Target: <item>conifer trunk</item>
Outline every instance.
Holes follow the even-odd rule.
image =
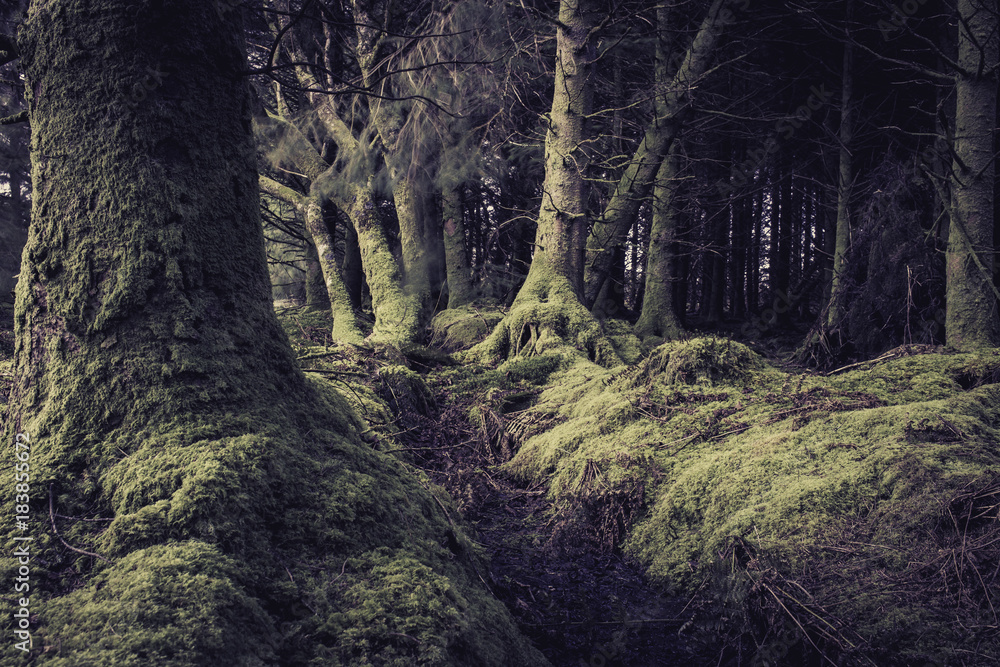
[[[464,222],[461,186],[445,187],[442,196],[442,213],[447,272],[448,296],[448,308],[458,308],[472,302],[475,296],[475,292],[466,245],[466,235]]]
[[[959,16],[958,63],[960,67],[956,82],[956,121],[951,186],[951,211],[946,263],[946,341],[949,346],[963,350],[1000,344],[1000,324],[993,280],[994,178],[995,174],[994,133],[997,106],[998,22],[996,0],[960,0],[958,4]]]
[[[671,54],[664,52],[669,20],[669,3],[659,5],[657,11],[659,36],[657,48],[656,83],[662,92],[656,96],[655,117],[618,182],[604,211],[596,221],[586,243],[585,301],[597,314],[613,310],[598,300],[612,267],[615,249],[623,244],[642,203],[650,191],[654,178],[667,152],[679,133],[691,100],[691,92],[695,84],[706,72],[713,56],[715,46],[732,14],[725,8],[729,0],[714,0],[707,10],[706,15],[676,74],[668,80],[668,60]]]
[[[841,113],[839,132],[839,153],[837,203],[833,248],[833,260],[829,302],[826,315],[825,328],[829,331],[838,329],[846,311],[846,258],[850,241],[851,210],[850,203],[853,186],[853,172],[852,149],[856,112],[853,97],[853,73],[854,67],[853,44],[849,35],[844,44],[842,75]],[[848,2],[847,19],[851,20],[851,3]]]

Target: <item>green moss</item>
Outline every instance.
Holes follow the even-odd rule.
[[[348,643],[343,634],[366,631],[340,623],[338,633],[317,633],[335,614],[361,605],[336,579],[349,559],[387,569],[352,581],[401,618],[384,620],[390,627],[413,628],[408,618],[419,618],[421,637],[440,637],[430,652],[404,642],[395,650],[430,664],[545,664],[483,586],[475,552],[448,547],[468,543],[445,500],[435,495],[425,478],[396,459],[373,450],[361,435],[367,427],[329,383],[304,376],[273,311],[258,220],[258,193],[250,110],[241,27],[234,12],[221,15],[208,3],[147,4],[137,11],[98,11],[100,3],[66,0],[41,6],[26,19],[22,36],[25,73],[41,93],[32,99],[33,219],[17,291],[15,397],[5,423],[5,443],[21,432],[31,439],[27,529],[7,524],[0,576],[10,582],[18,567],[12,538],[31,534],[32,664],[95,665],[307,664],[334,656]],[[294,331],[314,354],[335,349],[308,333],[310,320],[299,318]],[[0,478],[0,511],[15,516],[14,475]],[[466,617],[461,623],[435,609],[451,595]],[[4,665],[25,659],[9,642],[1,650]],[[13,585],[0,593],[5,608],[12,608]],[[14,619],[9,613],[0,625],[11,638]],[[324,593],[333,596],[327,608],[313,604]],[[381,548],[392,558],[363,560]],[[163,74],[151,91],[150,70]],[[363,361],[350,372],[368,375]]]
[[[493,364],[517,356],[530,356],[566,352],[574,353],[604,366],[618,366],[622,362],[610,340],[605,335],[598,320],[583,306],[565,278],[560,276],[543,262],[535,262],[511,309],[499,325],[495,327],[488,338],[468,351],[467,359]]]
[[[435,403],[434,397],[420,375],[402,365],[389,365],[378,369],[379,389],[379,396],[384,399],[396,415],[404,413],[429,416]]]
[[[651,576],[665,586],[701,589],[710,579],[720,601],[740,606],[750,635],[763,614],[771,623],[804,624],[828,652],[881,664],[950,663],[970,627],[983,656],[1000,655],[1000,643],[986,633],[992,619],[987,582],[1000,558],[996,537],[994,495],[1000,479],[1000,385],[995,384],[1000,357],[995,350],[975,355],[892,356],[827,378],[779,372],[741,345],[726,340],[701,338],[665,344],[637,367],[612,372],[581,360],[553,376],[525,418],[549,425],[526,440],[506,469],[518,477],[545,482],[563,520],[582,522],[609,545],[621,544],[645,563]],[[977,546],[964,567],[949,573],[947,562],[975,542]],[[838,624],[840,634],[824,637],[818,617]],[[767,590],[806,596],[806,608]],[[726,634],[734,628],[717,627],[710,631]]]
[[[456,351],[468,349],[485,339],[499,322],[503,319],[503,314],[496,310],[476,308],[472,305],[467,305],[460,308],[449,308],[435,315],[430,324],[431,332],[431,343],[448,351]]]
[[[279,638],[272,623],[256,599],[237,583],[240,577],[240,566],[210,545],[193,541],[152,547],[133,552],[95,577],[89,586],[33,609],[46,620],[44,632],[36,642],[46,647],[46,664],[65,666],[85,664],[135,666],[151,665],[179,666],[228,664],[245,666],[275,664]]]

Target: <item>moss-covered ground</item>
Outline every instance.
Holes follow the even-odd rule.
[[[719,647],[719,659],[776,664],[814,663],[853,664],[994,664],[1000,657],[995,608],[1000,567],[1000,384],[1000,353],[948,354],[926,349],[901,349],[879,360],[827,375],[779,370],[742,345],[722,338],[698,338],[661,345],[638,365],[608,371],[578,357],[554,377],[518,421],[534,424],[513,447],[518,453],[501,469],[519,480],[546,488],[557,518],[640,560],[655,585],[697,596],[689,610],[692,636]]]
[[[430,551],[473,563],[477,575],[554,665],[772,664],[779,665],[993,665],[1000,659],[997,614],[1000,562],[1000,352],[950,354],[938,349],[910,347],[825,375],[775,364],[729,338],[700,337],[665,344],[642,355],[625,328],[606,324],[608,337],[632,363],[605,368],[568,348],[548,347],[544,353],[486,366],[426,348],[398,352],[332,344],[325,314],[290,308],[280,316],[304,370],[352,407],[356,427],[372,449],[395,458],[432,500],[425,513],[443,515],[451,528]],[[426,665],[456,659],[455,638],[466,635],[466,593],[406,549],[359,550],[334,573],[316,572],[317,582],[302,582],[307,569],[295,568],[296,585],[313,593],[296,603],[328,610],[326,626],[300,629],[313,637],[338,637],[342,664],[403,664],[406,644],[419,645]],[[218,645],[233,628],[251,632],[267,613],[228,582],[245,582],[225,559],[194,543],[175,545],[170,553],[139,553],[158,564],[153,571],[117,563],[114,577],[85,600],[68,599],[46,612],[59,615],[76,603],[142,615],[140,603],[169,585],[192,585],[191,608],[176,610],[178,629],[209,621],[198,610],[221,609],[240,614],[239,624],[219,626]],[[445,344],[450,351],[469,347],[488,332],[486,326]],[[0,339],[0,390],[10,366]],[[211,637],[188,650],[212,656]],[[97,612],[101,624],[126,621]],[[83,632],[103,637],[103,626]]]

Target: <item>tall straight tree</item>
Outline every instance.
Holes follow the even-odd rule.
[[[390,459],[362,442],[346,404],[331,389],[302,375],[272,308],[258,208],[258,189],[242,23],[228,4],[188,0],[137,3],[132,0],[38,0],[32,3],[19,40],[30,97],[33,204],[30,232],[17,289],[15,378],[3,441],[29,443],[30,475],[23,527],[8,526],[6,538],[31,537],[30,628],[35,634],[32,664],[84,665],[445,664],[545,664],[481,584],[470,558],[445,545],[466,539],[452,528],[441,503]],[[380,627],[370,626],[367,593],[391,588],[397,597],[379,602]],[[4,511],[14,516],[13,474],[3,476]],[[3,577],[11,582],[19,564],[8,548],[0,559]],[[25,658],[8,643],[0,661],[10,665]]]
[[[995,288],[993,284],[994,259],[993,254],[995,174],[994,131],[996,124],[998,67],[1000,63],[998,4],[996,0],[958,0],[958,57],[956,77],[955,133],[951,182],[951,210],[946,265],[946,343],[959,350],[1000,344],[1000,319]]]

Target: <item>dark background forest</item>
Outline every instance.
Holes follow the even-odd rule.
[[[586,84],[588,98],[579,175],[583,182],[588,245],[582,301],[600,317],[639,322],[641,334],[669,338],[683,330],[722,331],[741,340],[781,339],[784,346],[802,343],[799,356],[816,364],[875,355],[900,344],[946,343],[946,261],[956,186],[971,186],[960,172],[970,168],[956,152],[963,120],[956,116],[956,81],[995,78],[992,45],[978,45],[960,62],[957,8],[950,4],[914,2],[731,3],[721,10],[698,3],[617,2],[588,8],[594,29]],[[264,183],[262,205],[277,296],[315,305],[333,299],[369,333],[374,302],[391,300],[399,288],[417,297],[420,323],[449,306],[512,302],[530,267],[545,173],[544,147],[556,59],[557,4],[390,2],[270,4],[250,14],[248,34]],[[3,135],[3,295],[9,296],[28,219],[27,129],[24,123],[6,126]],[[360,238],[392,254],[398,268],[384,279],[367,275],[348,199],[359,187],[375,208],[381,239]],[[23,110],[23,92],[15,69],[8,65],[2,102],[8,118]],[[690,71],[684,69],[693,39],[706,19],[719,34]],[[974,244],[978,267],[992,274],[992,248]],[[153,71],[134,97],[152,95],[159,83]],[[338,273],[332,298],[324,281],[324,268]],[[423,328],[398,335],[416,340]],[[319,205],[309,219],[306,201]]]
[[[1000,562],[1000,319],[996,180],[1000,9],[996,0],[664,0],[205,0],[24,0],[0,4],[0,365],[4,439],[31,444],[31,481],[3,487],[3,511],[20,516],[2,557],[4,578],[15,576],[18,539],[32,529],[32,605],[0,590],[30,626],[34,644],[3,648],[8,664],[485,665],[604,664],[993,664],[1000,654],[996,601]]]

